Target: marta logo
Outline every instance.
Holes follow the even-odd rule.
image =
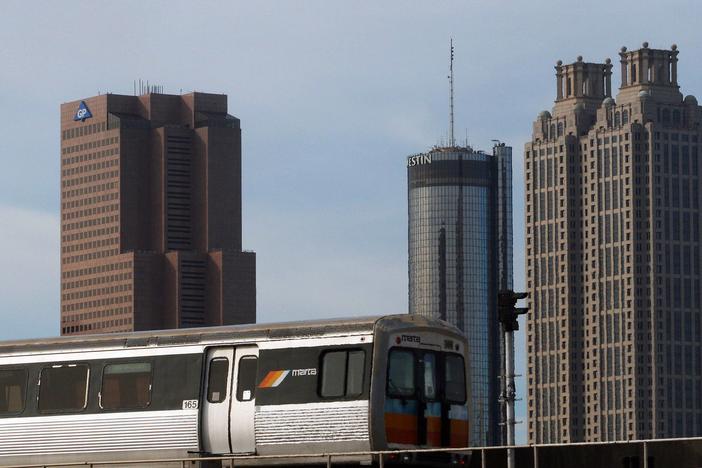
[[[289,374],[293,377],[313,376],[317,375],[317,368],[309,368],[307,369],[277,370],[270,371],[259,384],[257,388],[274,388],[279,386]]]
[[[270,371],[263,380],[259,383],[258,388],[270,388],[279,386],[282,382],[288,375],[290,372],[290,370],[277,370],[273,371]]]
[[[85,101],[81,101],[79,107],[74,116],[74,121],[79,121],[83,122],[87,119],[93,117],[92,114],[86,104]]]

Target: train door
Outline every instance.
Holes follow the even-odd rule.
[[[236,347],[235,353],[234,380],[232,384],[232,394],[230,415],[231,425],[231,443],[232,453],[255,453],[255,429],[254,425],[255,407],[255,395],[258,366],[258,348],[254,346]]]
[[[258,348],[253,346],[212,348],[208,350],[202,418],[202,433],[203,451],[214,454],[237,453],[255,453],[254,415],[255,405],[255,387],[258,364]]]
[[[203,450],[208,453],[217,454],[231,453],[229,429],[230,425],[230,394],[232,370],[234,359],[234,347],[210,348],[207,353],[207,358],[204,395],[202,410],[202,434]]]
[[[442,447],[442,433],[444,432],[442,423],[445,406],[442,401],[438,386],[439,384],[438,374],[439,356],[435,353],[431,351],[417,351],[420,378],[418,383],[420,387],[420,411],[418,423],[419,437],[420,445],[424,445],[438,447]]]
[[[405,445],[419,445],[418,428],[418,418],[419,404],[417,391],[415,355],[413,349],[395,348],[390,350],[387,380],[387,390],[385,404],[385,421],[387,441],[392,444]]]

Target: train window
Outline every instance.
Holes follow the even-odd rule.
[[[424,382],[423,387],[423,395],[426,400],[434,400],[436,397],[436,355],[432,353],[425,353],[423,357]]]
[[[89,368],[86,364],[70,364],[68,365],[55,365],[43,368],[40,377],[39,408],[40,412],[66,412],[83,410],[87,405]]]
[[[347,352],[345,351],[326,352],[323,357],[322,367],[321,396],[331,398],[343,396],[345,391],[345,379]]]
[[[103,378],[100,396],[100,406],[104,409],[125,409],[144,408],[150,405],[151,399],[152,369],[151,363],[130,363],[106,365],[103,372]]]
[[[387,392],[388,396],[402,398],[415,396],[415,364],[414,353],[410,350],[394,349],[390,351],[387,384]]]
[[[361,350],[349,351],[346,386],[346,396],[357,396],[361,394],[363,390],[364,367],[365,363],[365,352]]]
[[[25,402],[27,378],[27,371],[23,369],[13,369],[9,370],[0,370],[0,415],[7,414],[20,413],[24,410]]]
[[[244,356],[239,360],[239,364],[237,380],[237,391],[236,395],[238,401],[249,401],[254,399],[255,394],[257,371],[257,362],[258,360],[256,356]]]
[[[360,395],[363,391],[363,384],[365,361],[365,352],[362,350],[354,350],[348,351],[335,351],[323,353],[322,361],[322,371],[320,391],[321,397],[330,398],[352,397]]]
[[[462,356],[455,354],[447,354],[445,361],[445,396],[447,401],[454,403],[463,404],[466,400],[466,390],[465,367],[464,360]]]
[[[225,400],[227,396],[227,388],[229,365],[229,360],[226,358],[215,358],[210,361],[208,377],[208,393],[207,398],[209,403],[219,403]]]

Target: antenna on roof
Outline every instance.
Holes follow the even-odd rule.
[[[455,146],[454,131],[454,102],[453,79],[453,70],[454,50],[453,41],[451,37],[450,42],[450,73],[449,77],[450,91],[450,112],[449,135],[449,139],[448,144],[451,148]]]

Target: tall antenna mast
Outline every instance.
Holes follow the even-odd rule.
[[[449,77],[450,87],[450,114],[449,137],[449,143],[448,141],[450,147],[455,147],[454,130],[454,102],[453,79],[453,70],[454,50],[452,38],[450,40],[450,73]]]

